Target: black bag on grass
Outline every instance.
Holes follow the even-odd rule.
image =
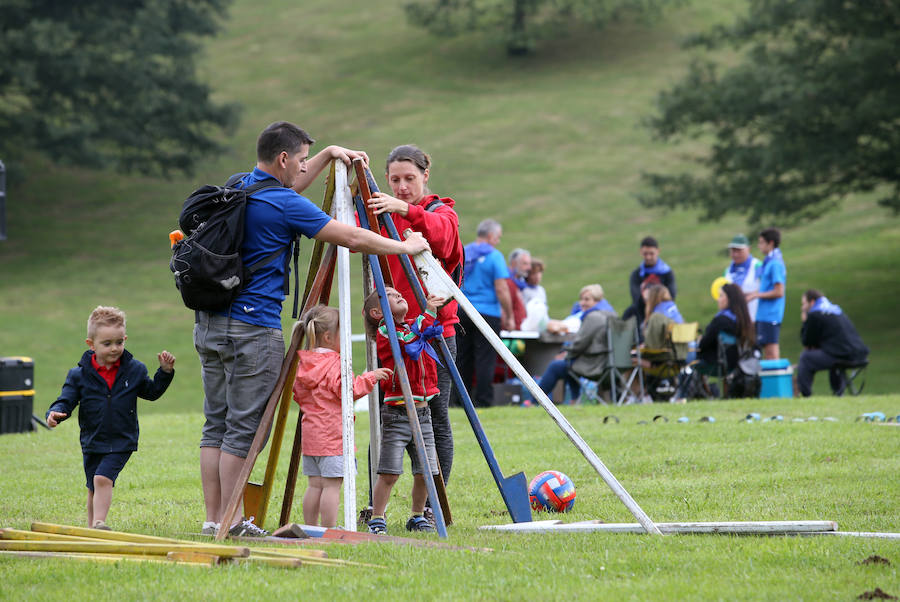
[[[737,365],[725,378],[727,386],[728,397],[733,399],[744,398],[758,398],[761,391],[761,376],[760,351],[754,347],[742,350]]]
[[[244,218],[247,199],[253,193],[266,188],[283,186],[277,179],[269,178],[242,189],[234,187],[245,174],[235,174],[223,187],[206,185],[193,192],[184,203],[179,220],[180,228],[186,237],[174,245],[170,267],[185,305],[191,309],[203,311],[227,311],[252,274],[285,251],[281,249],[250,266],[244,266],[240,253],[244,235]]]

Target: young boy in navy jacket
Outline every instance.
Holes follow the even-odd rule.
[[[155,401],[166,391],[174,375],[175,357],[166,350],[158,354],[160,367],[151,381],[144,364],[134,358],[124,347],[126,337],[126,320],[124,312],[114,307],[97,306],[88,318],[86,342],[89,348],[83,355],[77,366],[69,371],[60,396],[47,410],[47,424],[52,427],[69,418],[77,405],[81,405],[79,412],[80,435],[88,493],[87,500],[88,525],[94,528],[109,530],[105,523],[111,502],[112,489],[119,473],[137,447],[139,432],[136,403],[138,397]]]

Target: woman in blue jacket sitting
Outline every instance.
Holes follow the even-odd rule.
[[[755,346],[756,340],[755,330],[743,292],[737,284],[728,283],[723,286],[717,299],[718,311],[705,330],[698,344],[697,360],[691,364],[690,369],[682,380],[675,395],[678,400],[685,398],[695,374],[708,375],[716,373],[718,366],[718,354],[719,336],[723,333],[735,339],[736,344],[726,346],[726,373],[734,369],[738,362],[738,348],[743,347],[747,348]]]

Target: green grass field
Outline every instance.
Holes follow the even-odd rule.
[[[601,33],[573,27],[566,38],[545,44],[534,57],[510,60],[488,35],[473,34],[454,40],[435,39],[405,24],[400,4],[384,0],[344,3],[235,0],[221,35],[206,46],[202,71],[219,98],[244,104],[242,124],[224,140],[230,152],[206,158],[196,175],[165,180],[58,166],[36,155],[2,159],[20,164],[8,189],[8,240],[0,243],[0,355],[35,358],[36,413],[43,414],[83,350],[87,315],[98,303],[120,305],[128,314],[129,350],[147,363],[164,347],[177,355],[175,383],[159,402],[142,404],[142,449],[122,476],[111,519],[121,528],[166,536],[196,530],[202,512],[196,447],[202,418],[199,367],[191,340],[192,314],[182,306],[168,268],[168,239],[185,196],[200,184],[219,181],[253,164],[255,135],[270,122],[284,118],[302,124],[318,141],[316,148],[335,143],[368,151],[378,176],[388,150],[401,143],[416,142],[433,156],[432,190],[456,199],[466,243],[480,220],[492,216],[504,224],[503,252],[522,245],[547,261],[545,281],[554,318],[565,314],[584,283],[600,282],[619,311],[628,306],[627,278],[639,260],[637,242],[649,233],[661,240],[663,257],[678,273],[678,305],[686,318],[706,323],[716,311],[708,287],[728,262],[724,246],[737,231],[751,232],[738,216],[713,224],[698,223],[696,212],[644,210],[635,200],[641,171],[682,167],[702,145],[662,146],[642,126],[658,90],[677,80],[693,56],[678,46],[683,36],[736,15],[744,0],[695,0],[653,25],[623,24]],[[890,275],[900,248],[900,223],[866,195],[856,195],[830,215],[785,231],[783,249],[788,269],[788,299],[781,353],[795,362],[799,354],[799,296],[807,287],[821,288],[852,317],[872,351],[865,397],[834,400],[820,376],[813,400],[701,403],[680,407],[627,408],[616,428],[601,425],[604,407],[565,408],[572,422],[654,520],[830,519],[846,530],[899,530],[897,429],[852,421],[864,410],[900,414],[897,340],[900,328],[892,318],[900,280]],[[129,599],[257,595],[282,599],[313,591],[388,597],[519,599],[537,593],[580,599],[847,599],[877,586],[899,596],[897,543],[841,538],[777,538],[494,535],[476,531],[478,525],[504,521],[503,507],[462,413],[457,411],[458,460],[450,491],[458,524],[451,529],[451,542],[495,548],[489,555],[375,546],[335,549],[334,555],[390,566],[384,573],[364,570],[279,572],[257,569],[202,571],[165,567],[106,567],[0,559],[0,598],[58,599],[80,594]],[[1,436],[0,515],[4,525],[26,527],[31,520],[76,523],[83,521],[83,490],[75,422],[55,432]],[[485,410],[483,420],[504,471],[531,474],[551,467],[567,472],[579,487],[579,502],[570,520],[628,520],[627,512],[540,409]],[[736,421],[748,411],[792,417],[835,416],[837,423],[742,424]],[[678,411],[693,418],[690,424],[638,426],[640,418]],[[401,481],[389,527],[402,527],[409,482]],[[857,565],[872,552],[892,559],[888,568]],[[308,194],[317,203],[323,197],[321,180]],[[360,415],[358,445],[365,446],[365,417]],[[704,414],[716,415],[716,424],[695,423]]]
[[[478,531],[477,526],[510,521],[462,410],[452,410],[458,451],[449,490],[455,522],[449,529],[449,544],[493,548],[491,553],[426,549],[386,544],[327,547],[330,556],[379,564],[386,570],[317,567],[293,571],[243,567],[199,568],[121,565],[114,567],[46,560],[0,559],[0,599],[33,599],[221,599],[240,595],[271,599],[294,599],[308,594],[377,599],[526,599],[559,595],[571,599],[663,600],[849,599],[878,587],[897,596],[900,591],[900,543],[896,540],[826,537],[655,536],[612,534],[501,534]],[[900,413],[900,397],[886,396],[849,400],[814,398],[801,404],[772,400],[697,403],[684,406],[567,406],[563,412],[642,508],[655,522],[757,520],[834,520],[842,531],[900,531],[898,514],[900,455],[897,427],[854,421],[859,412],[871,410]],[[143,417],[141,449],[121,473],[108,522],[118,529],[173,537],[197,531],[202,514],[196,444],[202,416],[155,414]],[[7,459],[0,480],[2,525],[27,529],[32,520],[79,525],[85,520],[83,478],[75,423],[64,423],[56,431],[0,436],[0,454]],[[566,521],[600,519],[610,523],[636,521],[541,408],[506,407],[481,411],[481,418],[506,476],[523,470],[529,478],[550,467],[566,472],[577,486],[578,498]],[[407,472],[396,486],[388,511],[389,533],[405,535],[411,480]],[[288,462],[281,461],[266,525],[272,527],[278,515]],[[741,422],[750,410],[766,417],[782,413],[786,422]],[[367,440],[367,414],[358,415],[357,442],[363,450]],[[874,554],[891,560],[891,566],[857,564]],[[660,413],[670,418],[668,423],[637,424]],[[836,418],[836,422],[791,422],[812,416]],[[365,504],[365,478],[359,478],[358,505]],[[613,413],[622,422],[604,424],[602,418]],[[294,505],[293,520],[301,520],[299,502]],[[716,423],[698,422],[709,414]],[[306,483],[301,480],[297,501]]]

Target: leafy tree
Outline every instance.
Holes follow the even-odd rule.
[[[412,24],[422,26],[436,35],[453,36],[469,31],[478,30],[501,33],[508,53],[512,55],[520,55],[532,52],[538,39],[555,37],[565,31],[574,22],[585,24],[600,29],[628,15],[656,16],[663,6],[674,4],[663,0],[413,0],[405,5],[408,19]]]
[[[695,160],[704,168],[701,174],[645,174],[644,179],[652,191],[639,197],[646,206],[682,206],[702,208],[705,220],[716,220],[729,213],[745,214],[754,225],[767,218],[787,224],[815,217],[836,206],[849,192],[878,190],[881,204],[897,212],[900,204],[900,3],[885,1],[813,0],[751,0],[747,15],[733,24],[696,37],[689,44],[709,48],[731,46],[742,51],[736,65],[723,69],[708,60],[695,62],[684,79],[658,96],[659,111],[648,123],[662,140],[712,136],[711,150]]]
[[[194,60],[201,38],[217,32],[217,18],[229,0],[4,0],[0,12],[0,151],[7,160],[30,148],[46,153],[54,159],[85,166],[110,166],[149,173],[190,170],[200,155],[220,149],[212,135],[234,123],[237,107],[212,102],[209,87],[197,81]]]

